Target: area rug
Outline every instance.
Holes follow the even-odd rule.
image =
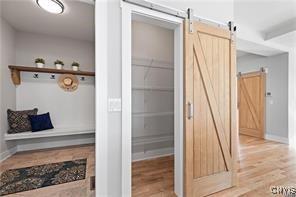
[[[3,172],[0,177],[0,196],[36,189],[44,187],[66,183],[85,179],[86,173],[86,169],[87,159],[79,159],[81,160],[65,161],[66,162],[52,163],[48,164],[29,167],[16,169],[10,169]]]

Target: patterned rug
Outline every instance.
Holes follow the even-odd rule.
[[[66,183],[85,179],[86,171],[86,167],[87,159],[82,159],[80,160],[68,161],[57,163],[53,163],[23,168],[6,170],[1,174],[0,179],[0,196],[36,189],[44,187]]]

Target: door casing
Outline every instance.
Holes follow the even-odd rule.
[[[122,91],[122,166],[121,170],[122,176],[122,196],[132,196],[131,184],[132,176],[131,166],[132,162],[132,143],[131,132],[132,134],[131,117],[132,107],[131,103],[132,91],[131,82],[132,78],[131,71],[131,61],[132,55],[131,46],[132,38],[131,40],[132,16],[134,15],[138,15],[149,18],[158,20],[168,24],[174,31],[174,99],[174,154],[175,158],[174,171],[174,186],[175,192],[178,196],[182,196],[183,190],[183,111],[183,19],[159,12],[135,5],[121,1],[122,17]]]

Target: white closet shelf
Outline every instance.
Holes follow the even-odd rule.
[[[151,65],[137,64],[132,64],[132,66],[143,67],[155,68],[162,69],[174,70],[174,67],[163,66],[159,65]]]
[[[163,116],[167,116],[174,115],[174,112],[133,112],[133,116],[140,117],[148,117]]]
[[[174,91],[174,88],[166,87],[161,87],[145,86],[133,86],[132,89],[135,90],[140,90],[155,91]]]
[[[160,60],[148,58],[136,57],[132,57],[132,66],[145,67],[154,68],[165,69],[174,70],[174,63],[172,62]]]
[[[94,128],[90,129],[90,128],[85,129],[79,128],[80,129],[76,128],[69,129],[69,128],[67,129],[52,129],[43,131],[35,132],[27,132],[8,134],[6,133],[4,137],[6,141],[13,140],[29,139],[40,138],[50,137],[65,136],[74,135],[91,134],[95,133],[95,129]]]
[[[174,138],[173,134],[167,134],[165,135],[157,135],[149,136],[133,137],[132,140],[132,144],[133,146],[142,145],[146,145],[155,143],[159,143],[173,141],[174,139]]]

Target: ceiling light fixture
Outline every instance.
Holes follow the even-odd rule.
[[[64,9],[64,5],[58,0],[36,0],[36,2],[39,6],[40,7],[47,11],[48,12],[55,14],[59,14],[63,13]]]

